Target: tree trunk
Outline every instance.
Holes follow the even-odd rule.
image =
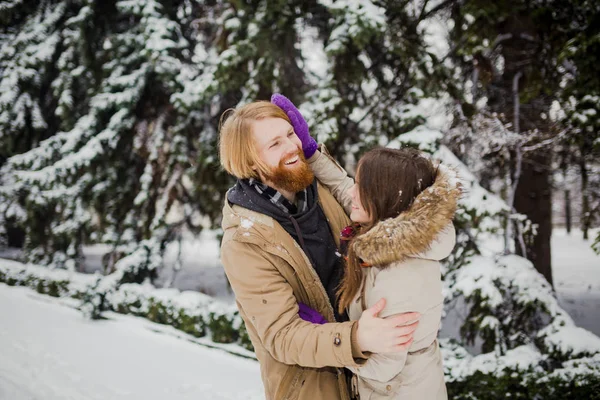
[[[589,204],[588,183],[588,174],[587,167],[585,161],[582,156],[580,160],[581,182],[582,201],[581,222],[581,227],[583,234],[583,239],[588,241],[589,237],[589,231],[591,223],[591,216]]]
[[[15,221],[9,220],[5,221],[6,225],[5,227],[6,231],[7,241],[7,247],[23,248],[24,243],[25,239],[25,231],[20,227],[13,223]]]
[[[527,159],[523,161],[523,167],[515,197],[515,208],[518,212],[526,215],[537,227],[537,234],[533,242],[528,244],[526,257],[533,262],[536,269],[553,285],[551,262],[551,251],[550,242],[552,230],[552,208],[550,179],[551,173],[551,157],[546,150],[542,149],[534,154],[528,154]]]
[[[501,74],[495,78],[492,87],[488,92],[488,103],[494,112],[505,115],[505,121],[512,121],[514,131],[526,135],[532,132],[539,132],[539,139],[534,138],[528,145],[536,144],[550,129],[548,121],[541,118],[542,113],[548,113],[552,99],[540,92],[536,92],[536,81],[542,38],[537,35],[534,22],[525,14],[514,14],[497,26],[502,38],[500,51],[504,59],[504,67]],[[537,226],[535,239],[526,242],[526,254],[521,254],[531,260],[535,267],[552,285],[553,281],[552,277],[550,243],[552,229],[551,198],[551,171],[552,151],[545,146],[538,149],[523,152],[520,177],[515,191],[514,207],[517,212],[526,215],[531,222]],[[517,253],[523,253],[517,237],[514,237]],[[518,165],[516,158],[511,164],[514,177]]]
[[[570,190],[566,189],[564,193],[565,193],[565,218],[566,230],[569,235],[571,232],[572,225],[571,208]]]

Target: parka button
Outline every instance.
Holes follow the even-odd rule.
[[[387,391],[390,391],[392,389],[391,385],[387,385],[386,388]]]
[[[336,333],[336,337],[335,335],[333,342],[335,346],[339,346],[341,345],[341,341],[340,334],[338,333]]]

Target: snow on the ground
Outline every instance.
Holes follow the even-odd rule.
[[[66,305],[65,300],[39,295],[30,289],[21,287],[10,287],[0,282],[0,399],[15,400],[36,399],[53,400],[158,399],[162,400],[205,399],[217,400],[240,399],[258,400],[264,398],[258,362],[226,353],[222,350],[205,348],[198,344],[169,335],[164,327],[139,318],[108,313],[109,320],[92,321],[85,319],[80,312]]]
[[[560,305],[570,314],[577,326],[587,329],[600,336],[600,256],[593,252],[590,246],[593,240],[584,241],[580,230],[576,229],[572,230],[571,234],[567,234],[565,229],[554,229],[552,235],[552,265],[554,285]],[[595,238],[595,231],[589,235]]]
[[[552,238],[552,256],[554,283],[559,303],[570,315],[577,326],[587,329],[600,337],[600,256],[595,254],[590,247],[591,241],[583,241],[581,231],[575,229],[569,236],[564,229],[554,228]],[[195,290],[212,295],[221,300],[233,303],[233,295],[230,290],[219,259],[218,250],[219,243],[212,232],[207,231],[194,240],[186,239],[182,245],[182,267],[173,280],[172,287],[182,290]],[[463,306],[458,304],[449,310],[443,326],[442,337],[458,337],[460,325],[451,322],[464,319]],[[100,268],[101,256],[107,249],[86,248],[86,271],[90,272]],[[166,256],[167,266],[159,272],[158,287],[171,278],[176,250],[171,243]],[[481,250],[486,254],[499,253],[503,248],[502,241],[484,240],[487,247]],[[596,237],[593,231],[590,237]]]

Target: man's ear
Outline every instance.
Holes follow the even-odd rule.
[[[258,164],[256,163],[252,163],[250,167],[254,171],[255,175],[255,178],[261,181],[263,181],[263,177],[261,171]]]
[[[259,178],[260,174],[258,166],[256,163],[251,163],[250,166],[254,174],[255,179],[256,178]]]

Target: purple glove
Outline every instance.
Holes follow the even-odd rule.
[[[274,93],[271,98],[271,103],[272,103],[282,109],[288,116],[291,122],[293,128],[297,136],[300,140],[302,144],[302,148],[306,159],[308,159],[316,152],[318,145],[316,141],[310,135],[308,124],[303,117],[300,112],[290,100],[284,96],[278,93]]]
[[[303,303],[299,303],[299,313],[300,318],[306,321],[316,324],[324,324],[328,322],[320,313]]]

